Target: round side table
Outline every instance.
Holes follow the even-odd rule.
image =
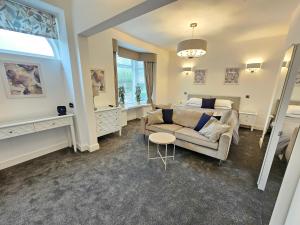
[[[161,159],[164,164],[166,171],[167,163],[167,159],[169,158],[173,158],[174,161],[175,153],[175,145],[176,137],[173,135],[168,133],[162,132],[157,132],[159,133],[154,133],[149,135],[148,142],[148,160],[153,159]],[[149,148],[150,142],[155,143],[157,146],[157,154],[160,156],[158,157],[150,157],[150,152]],[[168,156],[168,145],[171,144],[173,145],[173,155]],[[165,153],[164,155],[160,152],[159,145],[165,145]]]

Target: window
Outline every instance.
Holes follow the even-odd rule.
[[[142,61],[138,61],[120,57],[118,55],[117,59],[118,79],[118,87],[122,87],[123,86],[125,90],[125,105],[133,105],[137,103],[135,92],[136,92],[136,87],[140,87],[141,89],[141,100],[142,104],[147,102],[147,97],[145,81],[144,70],[144,64]]]
[[[17,32],[6,30],[0,29],[0,50],[2,50],[10,52],[14,52],[25,53],[35,55],[50,57],[56,57],[57,55],[55,50],[54,45],[55,40],[51,40],[44,37],[33,35]]]

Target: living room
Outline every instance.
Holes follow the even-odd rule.
[[[1,206],[0,221],[4,224],[239,224],[292,224],[294,213],[291,217],[299,176],[296,158],[297,137],[299,94],[300,89],[293,71],[297,69],[297,47],[300,37],[297,27],[299,23],[299,1],[292,1],[287,4],[280,1],[238,1],[238,4],[221,0],[217,2],[188,0],[141,1],[137,0],[117,2],[97,1],[22,0],[18,1],[7,0],[0,3],[0,18],[9,18],[6,9],[12,7],[18,10],[25,5],[38,14],[37,9],[54,17],[57,25],[50,37],[48,31],[18,31],[1,24],[0,47],[2,73],[0,126],[1,132],[0,148]],[[27,76],[34,76],[34,90],[25,88],[22,95],[18,97],[21,79],[13,83],[10,72],[29,71]],[[181,45],[181,41],[200,40],[197,45],[200,55]],[[289,133],[280,126],[285,127],[285,115],[290,112],[294,117],[289,120]],[[288,176],[294,179],[282,194]],[[285,139],[276,140],[276,132],[283,132]],[[222,130],[212,135],[211,124]],[[279,202],[283,195],[290,196],[289,202]],[[32,43],[36,43],[38,53],[34,52]],[[48,52],[41,52],[42,48],[53,49]],[[226,118],[226,111],[231,111],[230,118]],[[203,107],[213,101],[213,106]]]

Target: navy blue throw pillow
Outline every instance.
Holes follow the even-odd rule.
[[[208,98],[203,98],[202,100],[202,104],[201,108],[214,109],[215,107],[216,98],[212,98],[206,99]]]
[[[222,119],[221,118],[221,116],[212,116],[218,120]]]
[[[211,116],[205,113],[203,113],[198,122],[198,123],[194,129],[196,131],[200,131],[211,118]]]
[[[166,124],[172,124],[173,122],[172,118],[173,114],[173,109],[162,109],[162,113],[164,122]]]

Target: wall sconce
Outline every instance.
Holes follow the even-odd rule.
[[[288,68],[289,66],[290,61],[283,61],[282,64],[282,68]]]
[[[262,63],[247,63],[246,66],[246,70],[252,73],[256,72],[261,69]]]
[[[187,75],[189,75],[189,74],[192,70],[192,68],[190,67],[183,67],[182,71]]]

